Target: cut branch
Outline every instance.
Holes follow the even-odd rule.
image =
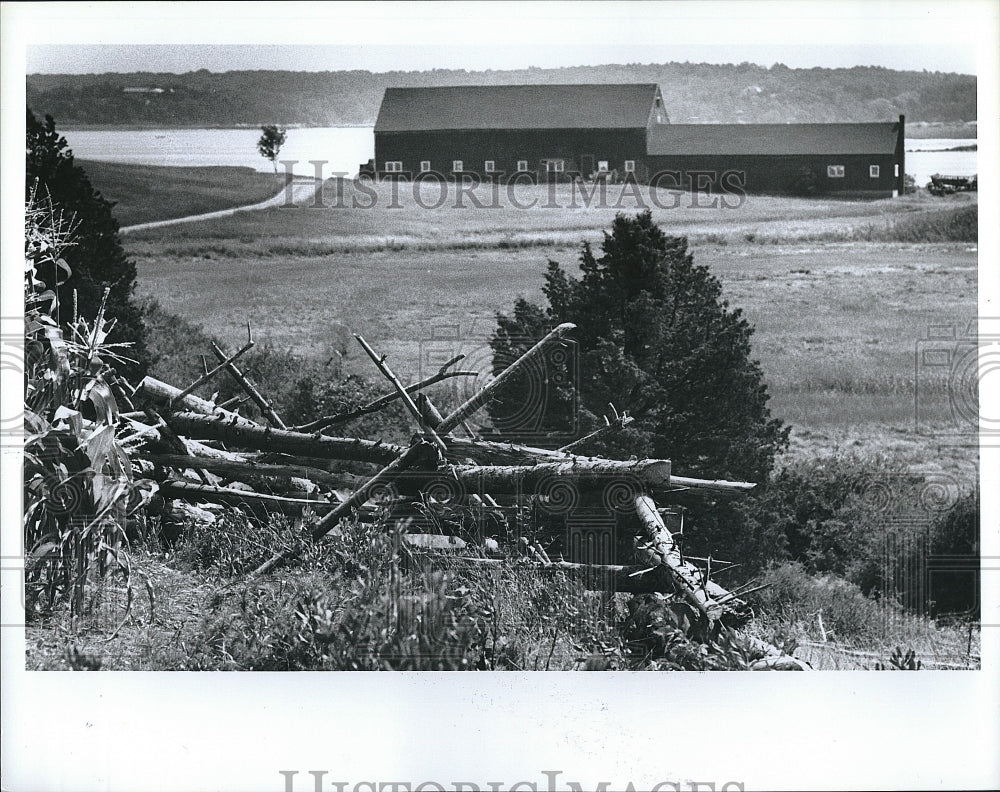
[[[558,449],[561,453],[571,453],[591,442],[602,437],[619,431],[629,424],[635,419],[624,413],[619,416],[613,405],[609,404],[610,411],[614,417],[610,419],[605,415],[606,426],[601,427],[585,436]]]
[[[443,442],[430,425],[426,423],[421,412],[402,384],[385,362],[385,356],[379,356],[375,351],[365,340],[362,336],[355,334],[355,338],[372,360],[381,373],[388,379],[395,389],[397,394],[416,421],[419,427],[424,433],[439,449],[442,453],[446,453],[447,450]]]
[[[539,358],[547,346],[559,340],[577,326],[571,323],[564,323],[559,325],[498,375],[478,392],[446,417],[437,429],[441,435],[447,434],[489,401],[500,387],[507,382],[521,370]]]
[[[232,355],[224,358],[222,363],[210,370],[206,370],[204,374],[172,398],[168,406],[172,408],[175,402],[179,401],[216,375],[220,371],[251,349],[255,344],[252,338],[248,338],[248,342],[240,349]],[[248,322],[248,336],[250,335],[249,324]],[[204,364],[207,369],[207,362]]]
[[[211,345],[213,352],[229,373],[243,389],[252,400],[256,403],[272,425],[285,430],[286,426],[271,404],[259,391],[240,369],[235,364],[232,358],[228,358],[221,348],[212,340]]]
[[[306,424],[292,427],[294,431],[310,432],[319,431],[333,425],[350,421],[361,416],[379,411],[401,397],[397,391],[380,397],[366,405],[353,410],[321,418]],[[465,355],[459,355],[449,361],[435,374],[405,388],[407,394],[413,394],[425,388],[449,378],[456,377],[478,376],[478,372],[470,371],[447,371],[448,368],[463,359]]]

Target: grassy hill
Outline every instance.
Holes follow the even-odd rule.
[[[246,167],[222,166],[181,168],[78,160],[78,164],[85,169],[92,184],[107,199],[116,203],[112,213],[122,227],[146,222],[200,214],[263,201],[277,194],[282,188],[282,178]]]
[[[668,111],[674,123],[762,123],[890,120],[902,113],[912,122],[965,122],[977,119],[976,76],[936,72],[899,71],[878,67],[792,69],[780,63],[767,67],[749,63],[733,64],[675,63],[637,64],[495,71],[444,70],[376,73],[365,71],[312,72],[258,71],[152,73],[27,76],[27,104],[38,114],[52,114],[63,128],[70,125],[223,127],[272,123],[320,126],[373,123],[385,87],[475,84],[618,82],[658,82]],[[126,88],[160,89],[153,92],[125,92]]]

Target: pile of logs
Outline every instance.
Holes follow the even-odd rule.
[[[156,482],[162,501],[230,505],[253,511],[317,516],[311,532],[314,541],[341,529],[346,518],[370,515],[384,503],[456,504],[502,515],[530,504],[552,507],[600,506],[613,515],[616,533],[628,535],[631,552],[630,564],[594,563],[549,558],[544,547],[527,543],[528,563],[564,572],[586,582],[586,587],[625,592],[657,593],[683,599],[710,621],[737,628],[749,619],[748,589],[728,591],[709,579],[713,560],[685,558],[667,523],[677,511],[659,508],[656,501],[685,490],[737,494],[753,488],[752,484],[674,476],[669,460],[650,459],[619,461],[581,454],[588,444],[627,425],[631,419],[611,408],[604,427],[557,450],[479,439],[465,421],[490,400],[497,391],[575,327],[563,323],[448,415],[442,415],[422,390],[447,378],[475,376],[479,373],[452,369],[463,357],[452,358],[436,374],[406,387],[361,336],[355,337],[393,389],[368,405],[299,426],[288,426],[236,363],[253,345],[252,335],[241,349],[230,355],[212,344],[218,364],[183,390],[148,376],[128,393],[123,382],[116,388],[130,411],[122,414],[131,429],[127,442],[135,475]],[[416,430],[408,446],[330,434],[338,424],[381,409],[400,400],[411,416]],[[247,419],[231,409],[233,402],[217,404],[194,395],[195,389],[224,371],[233,378],[259,409],[267,423]],[[501,563],[484,552],[455,556],[467,543],[452,540],[446,548],[415,535],[412,543],[428,553],[449,552],[453,563]],[[290,560],[292,550],[275,554],[251,574],[263,576]],[[762,667],[782,667],[798,662],[767,646]],[[365,463],[375,468],[369,476],[341,472],[344,462]],[[495,551],[500,545],[492,537],[481,537],[485,547]]]

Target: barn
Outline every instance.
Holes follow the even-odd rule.
[[[425,172],[452,178],[464,172],[487,178],[567,178],[573,173],[587,177],[596,172],[634,172],[638,180],[646,180],[647,141],[650,131],[669,122],[657,84],[579,84],[571,85],[508,85],[386,89],[375,127],[375,163],[380,177],[414,178]]]
[[[679,185],[687,189],[724,189],[733,185],[723,183],[726,174],[740,174],[743,189],[749,193],[847,194],[862,197],[886,197],[903,192],[905,119],[901,115],[898,122],[870,123],[665,125],[650,131],[647,165],[661,186]]]
[[[834,193],[881,197],[903,191],[904,161],[904,117],[892,122],[816,124],[671,124],[658,85],[648,84],[517,85],[387,88],[375,124],[375,158],[371,168],[379,177],[412,180],[423,178],[466,178],[527,181],[612,178],[690,189],[741,189],[753,193]]]

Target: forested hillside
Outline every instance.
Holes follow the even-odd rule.
[[[897,71],[878,67],[792,69],[783,65],[666,63],[614,65],[507,71],[444,70],[376,73],[365,71],[315,72],[261,71],[108,74],[27,76],[27,103],[36,113],[53,115],[63,125],[160,126],[232,126],[271,123],[316,126],[373,123],[385,87],[474,84],[610,82],[659,82],[671,120],[676,123],[762,123],[890,120],[903,112],[910,122],[955,122],[976,120],[976,76],[936,72]]]

